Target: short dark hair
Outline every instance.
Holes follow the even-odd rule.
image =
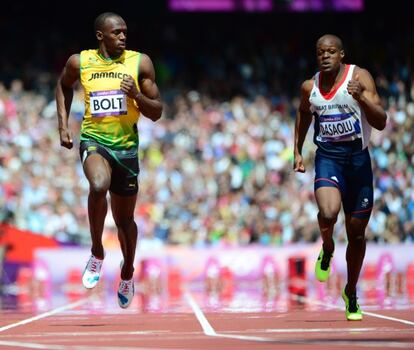
[[[122,18],[121,16],[113,12],[105,12],[96,17],[96,18],[94,22],[94,28],[95,34],[98,30],[101,31],[103,27],[105,22],[108,18],[115,17]]]
[[[322,36],[317,40],[317,45],[322,41],[326,39],[329,39],[334,41],[336,45],[339,50],[343,50],[343,45],[342,41],[337,35],[331,34],[326,34]]]

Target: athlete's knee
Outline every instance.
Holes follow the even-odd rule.
[[[133,216],[129,216],[131,217],[114,218],[115,224],[119,230],[123,231],[124,232],[131,232],[133,233],[137,231],[137,227]]]
[[[109,188],[109,181],[104,177],[98,175],[91,178],[89,182],[90,184],[90,192],[94,195],[106,195],[107,192]]]
[[[328,209],[321,209],[318,214],[318,218],[320,222],[321,220],[324,224],[331,225],[332,225],[336,223],[338,214],[336,211]]]
[[[348,236],[348,240],[349,244],[359,245],[363,244],[362,245],[366,243],[366,241],[365,234],[361,233],[359,233],[357,234]]]
[[[357,241],[361,241],[365,240],[365,233],[368,222],[368,220],[366,219],[362,219],[355,217],[347,217],[346,220],[346,226],[349,238],[350,239],[352,239],[357,242]]]

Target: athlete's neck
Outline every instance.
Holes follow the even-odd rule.
[[[342,63],[341,63],[338,69],[338,70],[330,72],[321,72],[320,75],[320,86],[323,91],[328,92],[334,89],[341,80],[345,71],[346,65]]]
[[[334,86],[332,85],[336,85],[342,78],[342,76],[345,70],[345,64],[341,63],[337,71],[327,72],[323,72],[322,75],[322,80],[324,84]]]
[[[122,54],[115,56],[116,55],[111,55],[107,52],[108,51],[102,48],[99,48],[97,51],[98,54],[102,59],[107,60],[116,60],[120,58],[121,57],[123,53],[120,53]]]

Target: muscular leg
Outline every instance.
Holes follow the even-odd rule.
[[[137,241],[137,227],[134,218],[134,211],[136,203],[137,195],[129,196],[120,196],[111,192],[111,206],[113,217],[118,230],[118,236],[122,252],[124,259],[124,263],[121,272],[121,278],[124,280],[129,280],[132,278],[134,270],[133,264],[134,264],[135,253]]]
[[[88,215],[89,219],[92,244],[91,252],[96,257],[102,259],[104,258],[104,251],[102,243],[102,236],[105,218],[107,213],[107,202],[106,195],[110,185],[111,179],[111,169],[107,161],[100,154],[93,154],[88,156],[83,165],[85,175],[89,183],[88,210]]]
[[[323,242],[323,250],[328,253],[333,253],[334,249],[333,232],[334,226],[337,220],[338,215],[341,207],[341,195],[338,189],[334,187],[319,187],[315,192],[316,201],[319,209],[318,218],[319,227],[320,229]]]
[[[353,217],[348,213],[346,216],[346,227],[348,242],[346,253],[348,279],[347,280],[347,285],[345,291],[347,295],[350,295],[356,291],[356,286],[362,266],[365,255],[366,248],[365,231],[369,219],[364,219]]]

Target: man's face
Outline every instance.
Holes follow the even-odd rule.
[[[326,38],[321,40],[317,44],[316,50],[317,56],[317,61],[320,71],[327,72],[334,71],[338,69],[342,60],[344,56],[344,52],[339,46],[335,39]]]
[[[103,42],[108,53],[112,56],[116,57],[121,55],[126,48],[127,28],[126,24],[122,18],[118,17],[110,17],[106,19],[106,20],[102,29],[101,39]]]

